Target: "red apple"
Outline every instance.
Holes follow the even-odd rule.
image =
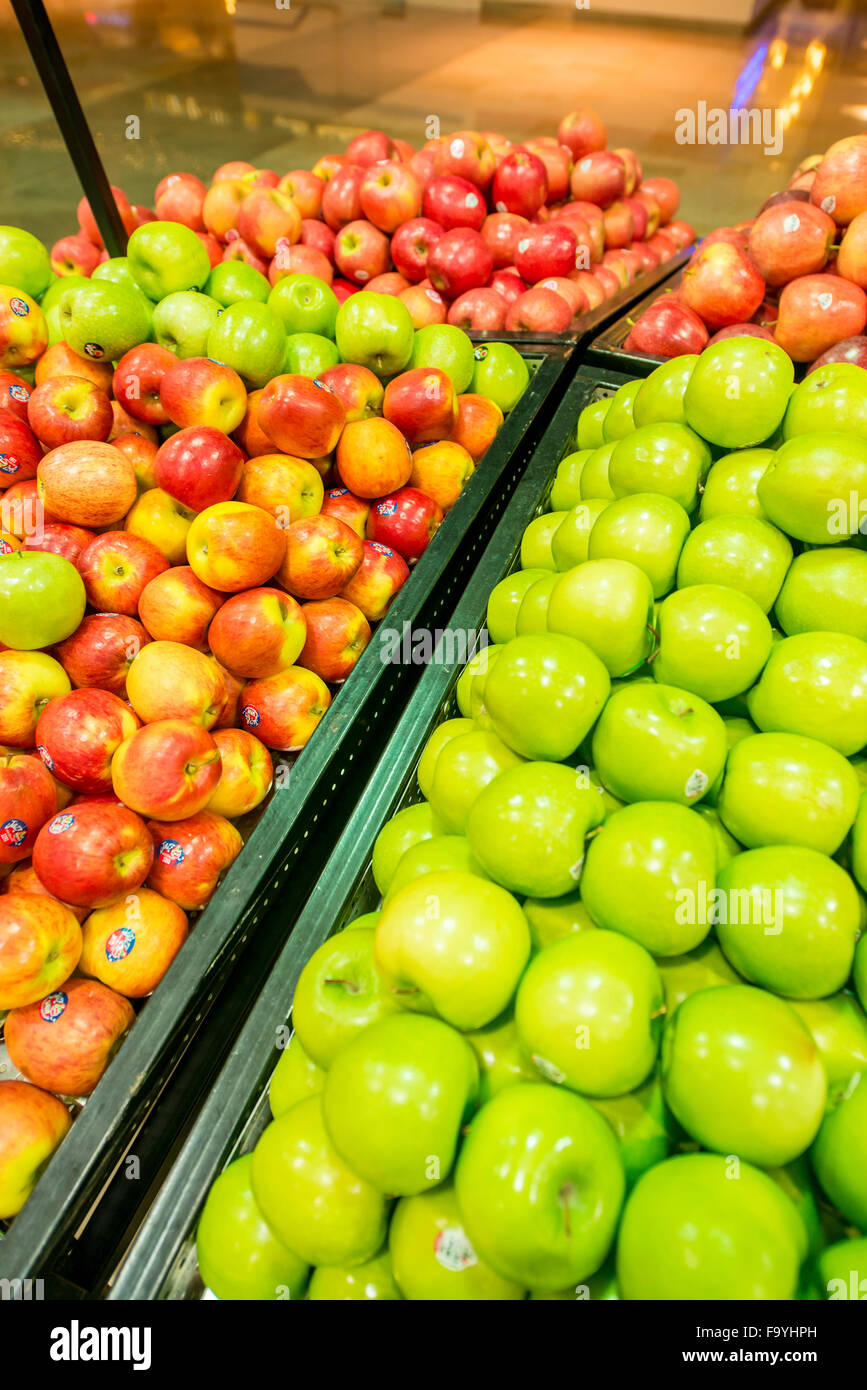
[[[515,252],[515,267],[518,273],[529,286],[547,277],[564,276],[576,268],[577,244],[574,232],[561,220],[530,227],[517,244]]]
[[[684,273],[681,293],[683,304],[698,314],[709,329],[716,330],[729,324],[749,320],[764,298],[765,284],[763,277],[751,259],[731,244],[719,242],[705,249],[700,249],[693,257]]]
[[[627,147],[617,147],[612,152],[618,155],[623,159],[627,173],[627,179],[625,193],[629,197],[640,185],[643,174],[641,164],[634,150]]]
[[[489,281],[489,287],[495,290],[505,301],[507,309],[528,289],[527,285],[514,269],[503,269],[494,272]]]
[[[448,313],[448,322],[462,328],[466,331],[498,331],[504,328],[507,309],[506,300],[494,288],[480,288],[465,292],[452,303]]]
[[[293,664],[305,642],[305,628],[303,611],[293,597],[279,589],[266,587],[246,591],[229,598],[214,616],[208,636],[211,649],[219,662],[234,674],[247,680],[271,676]]]
[[[235,233],[229,231],[227,244],[220,259],[224,262],[235,260],[243,261],[261,274],[267,276],[269,263],[269,258],[259,255],[249,244]]]
[[[412,288],[411,282],[398,272],[390,271],[376,276],[366,284],[366,289],[371,293],[386,294],[397,297],[407,289]]]
[[[458,417],[449,441],[457,444],[467,451],[474,463],[479,461],[495,438],[504,421],[503,413],[499,406],[487,397],[472,393],[466,393],[458,396]],[[429,490],[429,480],[424,473],[419,473],[419,456],[415,455],[413,462],[414,483],[424,491]],[[440,495],[433,493],[445,512],[448,508]]]
[[[346,423],[381,413],[385,387],[379,378],[369,369],[359,364],[341,363],[325,370],[318,379],[332,389],[337,395],[344,407]]]
[[[51,248],[50,257],[51,268],[55,275],[62,277],[71,275],[89,277],[100,260],[99,248],[82,232],[59,238]]]
[[[301,213],[291,198],[277,188],[259,186],[248,193],[241,203],[238,212],[236,225],[241,239],[259,256],[267,260],[274,256],[279,242],[283,240],[293,243],[298,240],[301,228]]]
[[[867,211],[867,135],[859,134],[838,141],[830,146],[816,169],[810,192],[812,202],[832,217],[838,226],[847,226],[861,213]]]
[[[829,258],[837,229],[832,218],[810,203],[779,202],[761,213],[753,225],[749,237],[749,253],[769,287],[778,287],[802,275],[816,273],[822,270]]]
[[[660,230],[648,239],[646,244],[659,255],[661,264],[677,255],[680,249],[675,240],[668,235],[665,230]]]
[[[135,1020],[134,1010],[127,999],[96,980],[73,978],[64,982],[62,988],[31,1004],[12,1010],[5,1022],[5,1042],[13,1065],[34,1085],[66,1096],[86,1096],[93,1091],[119,1044]]]
[[[272,286],[288,275],[293,274],[303,274],[312,275],[330,285],[333,279],[333,267],[329,258],[314,246],[299,242],[293,245],[281,240],[268,267],[267,275]]]
[[[779,302],[779,316],[775,328],[775,340],[797,362],[812,361],[841,340],[862,334],[867,324],[867,295],[864,290],[839,276],[819,274],[799,277],[783,287]]]
[[[332,290],[341,305],[352,294],[357,293],[360,287],[341,277],[334,279],[331,286]]]
[[[559,294],[553,291],[536,287],[523,293],[508,310],[506,328],[510,331],[550,332],[557,333],[565,331],[570,327],[573,316],[571,304]]]
[[[570,272],[567,278],[580,290],[584,296],[587,310],[591,311],[599,306],[607,296],[606,290],[594,273],[581,270],[575,270]],[[559,288],[556,286],[547,286],[545,280],[540,282],[541,288]]]
[[[445,232],[445,227],[427,217],[413,217],[397,228],[392,238],[391,247],[391,256],[397,270],[410,281],[417,282],[425,279],[430,251]]]
[[[347,424],[340,438],[337,449],[337,469],[341,480],[354,494],[363,498],[375,498],[397,490],[408,481],[412,467],[411,450],[401,431],[385,419],[372,417]]]
[[[652,195],[656,200],[660,209],[660,225],[664,225],[670,222],[675,215],[679,207],[680,195],[677,184],[671,179],[661,176],[642,180],[639,187],[639,191]]]
[[[435,368],[417,368],[404,372],[392,379],[386,388],[383,403],[383,416],[398,428],[411,445],[430,442],[447,437],[453,428],[457,417],[456,393],[451,379],[445,372]]]
[[[416,330],[422,327],[446,322],[447,314],[447,306],[445,300],[426,280],[419,284],[413,285],[407,290],[402,291],[398,297],[406,306]]]
[[[71,1124],[70,1112],[59,1098],[23,1081],[8,1080],[0,1084],[0,1218],[12,1218],[21,1210],[52,1154],[66,1134]]]
[[[39,759],[30,755],[4,750],[0,755],[0,864],[7,865],[14,864],[30,855],[37,835],[42,826],[58,810],[58,792],[50,775]]]
[[[322,202],[322,218],[332,230],[336,232],[349,223],[363,218],[360,196],[361,185],[367,173],[367,167],[356,164],[347,164],[336,171],[324,190]]]
[[[404,163],[387,161],[375,163],[368,168],[359,190],[359,195],[363,216],[382,231],[392,234],[403,223],[418,216],[421,210],[422,196],[422,187],[410,168]]]
[[[571,305],[573,317],[577,317],[586,312],[589,306],[588,298],[583,289],[571,278],[552,276],[536,283],[538,288],[551,290],[560,295]],[[597,291],[601,297],[602,292],[598,282],[594,282]],[[593,278],[588,275],[589,280]],[[587,272],[577,272],[583,274]]]
[[[634,228],[634,213],[626,200],[619,200],[609,205],[604,214],[605,248],[610,249],[619,249],[627,246],[633,240]]]
[[[451,300],[472,289],[479,288],[487,284],[493,269],[493,259],[490,251],[480,233],[463,227],[446,233],[432,249],[428,263],[429,277],[434,288]]]
[[[771,342],[775,341],[773,333],[767,328],[751,322],[730,325],[720,330],[709,339],[708,347],[729,337],[751,336],[759,337]]]
[[[524,142],[523,148],[538,157],[545,167],[547,179],[547,200],[549,204],[557,203],[569,195],[569,181],[573,160],[572,151],[567,145],[561,144],[552,137],[541,137]]]
[[[177,175],[170,184],[164,179],[162,191],[155,199],[155,211],[159,219],[181,223],[197,233],[205,230],[202,212],[207,190],[206,186],[198,179],[191,175]]]
[[[291,524],[286,531],[286,554],[276,578],[290,594],[299,599],[324,599],[336,596],[349,582],[361,563],[363,556],[362,541],[351,528],[335,516],[318,514]]]
[[[369,222],[362,219],[353,221],[343,226],[337,235],[334,248],[334,261],[342,275],[358,286],[366,285],[373,278],[386,272],[391,263],[389,238]]]
[[[371,504],[368,500],[356,496],[343,486],[326,490],[321,510],[322,515],[336,517],[345,523],[363,540],[366,535],[366,526]]]
[[[52,449],[71,441],[80,440],[107,441],[113,422],[111,403],[105,392],[89,380],[73,376],[62,376],[46,381],[32,392],[28,406],[28,422],[32,431],[47,449]]]
[[[604,208],[625,195],[627,172],[623,158],[610,151],[601,150],[584,155],[576,160],[570,178],[570,189],[573,199],[587,201]]]
[[[223,728],[212,734],[221,756],[221,777],[205,808],[229,819],[246,815],[263,801],[271,788],[273,777],[272,759],[265,745],[246,730],[234,728]]]
[[[38,441],[30,426],[7,409],[0,408],[0,490],[16,483],[35,479],[42,452]],[[10,529],[4,523],[4,529]]]
[[[112,386],[115,397],[134,418],[153,424],[168,424],[169,417],[160,399],[160,386],[167,371],[176,365],[177,359],[169,349],[153,343],[146,343],[131,349],[121,357],[114,371]]]
[[[431,220],[447,231],[459,228],[469,228],[478,232],[483,224],[487,213],[486,201],[477,187],[466,179],[453,175],[434,179],[425,188],[423,200],[423,211],[425,220]]]
[[[385,132],[378,130],[371,130],[354,137],[346,147],[346,159],[365,168],[384,161],[390,161],[395,158],[396,150],[394,142]]]
[[[57,554],[77,565],[78,559],[82,551],[95,537],[95,533],[85,528],[59,523],[53,523],[43,527],[38,535],[29,536],[23,547],[27,550]]]
[[[241,378],[231,367],[204,357],[194,357],[177,361],[165,371],[160,383],[160,401],[170,420],[181,428],[192,426],[211,426],[228,434],[243,422],[247,406],[247,393]]]
[[[676,220],[667,223],[664,230],[667,236],[674,240],[678,250],[683,250],[693,245],[696,240],[696,234],[692,225],[681,220]],[[748,246],[748,236],[745,241]],[[739,230],[734,228],[735,233]],[[745,244],[742,249],[746,250]]]
[[[415,152],[407,162],[424,190],[434,177],[435,154],[433,149],[426,148],[420,151]]]
[[[278,189],[290,197],[305,220],[318,218],[320,213],[325,184],[321,178],[307,170],[300,169],[291,171],[282,177],[277,184]]]
[[[434,152],[434,168],[437,176],[456,175],[469,181],[481,189],[487,188],[493,177],[495,169],[495,156],[487,141],[477,131],[459,131],[443,138],[438,142]]]
[[[340,596],[354,603],[370,622],[377,621],[384,616],[393,598],[409,577],[409,568],[405,560],[392,548],[381,543],[364,539],[362,562],[352,579],[342,591]]]
[[[92,241],[95,246],[102,248],[103,241],[88,201],[86,197],[82,197],[77,206],[77,218],[82,232]],[[126,195],[119,187],[112,185],[111,192],[113,196],[124,227],[129,236],[136,227],[135,215]]]
[[[329,385],[298,374],[284,374],[273,379],[263,390],[258,406],[257,417],[260,427],[279,449],[302,458],[317,459],[330,454],[337,444],[346,420],[346,413],[340,397]]]
[[[605,150],[607,139],[605,125],[597,113],[588,108],[580,108],[563,117],[558,126],[557,137],[559,143],[569,149],[575,160],[587,154]]]
[[[141,887],[148,875],[153,857],[153,846],[144,820],[128,807],[100,803],[83,805],[57,813],[40,831],[33,850],[33,866],[48,891],[62,902],[93,908],[106,906]]]
[[[307,603],[303,610],[307,626],[306,642],[298,660],[298,665],[312,671],[329,684],[341,684],[351,672],[370,640],[371,632],[368,621],[356,605],[341,596]]]
[[[151,639],[141,623],[124,615],[99,613],[85,616],[76,631],[55,648],[56,657],[63,667],[74,687],[83,688],[92,686],[118,694],[124,692],[129,665]]]
[[[527,218],[509,213],[494,213],[486,218],[481,229],[481,233],[492,255],[494,268],[499,269],[513,264],[517,244],[526,233],[530,224]]]
[[[206,638],[211,621],[224,600],[224,596],[203,583],[188,566],[178,566],[167,569],[149,581],[141,593],[138,611],[140,619],[153,639],[159,641],[173,640],[203,651],[207,650]]]
[[[311,172],[325,183],[329,183],[337,171],[349,163],[347,156],[340,154],[328,154],[320,158],[313,166]]]
[[[508,213],[530,218],[544,205],[548,196],[548,183],[546,166],[538,156],[524,149],[517,149],[504,158],[494,174],[491,191],[491,196],[496,212],[501,214]]]
[[[150,540],[127,531],[106,531],[97,536],[79,553],[77,567],[84,583],[88,603],[102,613],[117,613],[132,617],[137,616],[140,597],[146,585],[170,567],[164,555]]]
[[[0,409],[5,409],[26,424],[27,420],[27,407],[32,388],[29,383],[16,373],[6,370],[0,370]]]
[[[242,707],[241,714],[245,727],[271,749],[294,751],[305,746],[329,707],[332,699],[327,685],[313,672],[296,665],[266,679],[251,682],[244,686],[241,696]]]
[[[227,818],[206,808],[185,819],[170,821],[149,820],[148,826],[154,845],[154,857],[147,883],[148,887],[188,912],[199,911],[210,901],[222,877],[240,853],[243,843],[240,833]]]
[[[94,688],[74,690],[52,701],[40,717],[36,730],[37,752],[51,775],[75,793],[81,795],[102,794],[111,791],[111,760],[115,749],[140,726],[137,717],[119,697],[107,691]]]
[[[333,251],[336,233],[327,224],[321,221],[312,219],[302,219],[300,238],[298,244],[305,245],[317,250],[329,261],[333,261]]]
[[[838,274],[867,290],[867,211],[856,215],[849,224],[843,237],[837,257],[836,265]]]
[[[807,375],[833,362],[849,362],[867,369],[867,337],[860,335],[856,335],[837,342],[817,358],[807,369]]]
[[[189,426],[170,436],[160,448],[154,461],[155,484],[189,509],[198,512],[217,503],[230,500],[237,490],[243,473],[244,455],[240,448],[221,430],[208,426]]]
[[[138,811],[140,816],[164,820],[181,820],[203,809],[216,788],[220,774],[220,755],[218,747],[210,733],[199,724],[187,719],[163,719],[144,725],[118,748],[112,761],[112,780],[115,793],[131,811],[125,811],[126,816]],[[150,852],[144,879],[149,873],[153,855],[153,843],[145,825],[141,822]]]
[[[710,340],[707,329],[699,315],[670,295],[664,295],[646,309],[635,322],[624,344],[625,349],[667,358],[687,354],[700,353]]]
[[[375,503],[369,516],[367,525],[368,539],[392,548],[409,564],[415,563],[424,552],[443,520],[443,510],[434,500],[414,487],[409,486]]]
[[[196,232],[195,234],[202,244],[205,249],[208,256],[210,265],[212,269],[222,261],[224,248],[218,240],[208,232]]]

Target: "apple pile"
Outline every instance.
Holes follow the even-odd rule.
[[[755,219],[716,230],[703,239],[686,268],[679,288],[658,298],[636,319],[623,348],[666,358],[700,352],[709,344],[729,336],[753,335],[779,344],[796,363],[846,361],[867,365],[867,139],[861,134],[835,141],[823,155],[812,156],[800,165],[784,190],[770,195]]]
[[[555,135],[514,144],[496,132],[461,131],[429,139],[421,150],[377,130],[354,137],[343,154],[324,155],[311,170],[292,170],[284,175],[237,160],[220,165],[208,186],[189,172],[165,176],[155,189],[155,212],[131,204],[121,189],[112,190],[128,233],[154,217],[186,226],[198,235],[214,269],[226,261],[248,266],[275,286],[284,275],[309,273],[331,284],[340,302],[362,289],[394,295],[406,305],[416,328],[446,322],[470,330],[560,332],[646,271],[666,262],[694,240],[693,228],[677,219],[678,187],[668,178],[644,179],[639,159],[631,148],[608,150],[605,125],[595,112],[582,108],[563,118]],[[51,250],[52,267],[59,276],[101,276],[108,258],[86,199],[78,208],[79,231],[61,238]],[[226,277],[244,295],[257,280]],[[173,329],[155,324],[155,337]]]
[[[415,330],[408,309],[394,297],[365,291],[342,306],[326,282],[295,272],[273,286],[243,261],[212,266],[198,236],[182,224],[153,220],[133,230],[124,262],[104,262],[105,277],[51,280],[48,251],[25,231],[0,228],[0,1007],[7,1051],[25,1081],[0,1083],[0,1219],[15,1215],[71,1119],[64,1099],[88,1096],[135,1017],[133,1007],[158,985],[242,844],[274,778],[272,751],[293,754],[303,749],[398,592],[528,383],[529,368],[513,346],[495,341],[476,351],[462,328],[444,323]]]
[[[252,1151],[232,1163],[211,1187],[197,1234],[201,1276],[220,1298],[423,1299],[621,1298],[631,1300],[858,1298],[867,1273],[867,938],[862,936],[867,876],[867,563],[857,521],[867,513],[867,370],[835,363],[793,389],[794,364],[780,346],[743,336],[669,363],[586,407],[577,424],[578,449],[559,463],[548,509],[525,527],[520,568],[496,585],[486,610],[490,643],[469,661],[457,684],[458,713],[433,731],[416,770],[421,800],[396,814],[378,834],[371,867],[383,903],[326,941],[307,962],[294,995],[292,1039],[271,1077],[271,1120]]]

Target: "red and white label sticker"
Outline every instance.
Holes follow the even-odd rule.
[[[437,1262],[449,1272],[461,1272],[476,1265],[479,1260],[462,1226],[446,1226],[437,1233],[434,1242],[434,1252]]]

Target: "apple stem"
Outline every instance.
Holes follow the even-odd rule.
[[[358,993],[360,987],[353,981],[347,979],[333,978],[326,978],[323,984],[330,985],[339,985],[345,987],[350,993]]]
[[[417,994],[421,991],[416,987],[410,988],[403,988],[393,987],[391,991],[393,994],[400,995],[410,995]]]
[[[600,833],[603,828],[602,824],[591,830],[586,834],[585,839],[585,843],[600,834]]]
[[[667,1007],[663,1004],[655,1011],[650,1015],[651,1021],[666,1015],[667,1011]]]
[[[561,1188],[559,1194],[559,1199],[563,1212],[563,1216],[565,1231],[567,1238],[571,1238],[571,1222],[569,1202],[574,1193],[574,1186],[570,1183],[566,1183]]]

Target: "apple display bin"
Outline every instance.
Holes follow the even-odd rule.
[[[271,1117],[266,1093],[281,1041],[287,1036],[293,995],[301,971],[322,941],[380,902],[371,869],[372,846],[382,826],[402,808],[420,799],[416,781],[417,762],[434,727],[453,712],[455,687],[468,653],[450,634],[479,634],[484,627],[489,594],[499,580],[518,566],[522,533],[532,517],[543,511],[559,461],[574,447],[577,416],[589,401],[612,393],[630,377],[584,367],[577,372],[450,618],[434,658],[426,667],[413,696],[378,761],[363,796],[354,809],[320,879],[316,884],[159,1192],[112,1279],[107,1295],[110,1300],[180,1300],[201,1298],[203,1291],[196,1264],[195,1228],[211,1183],[235,1156],[251,1149]]]
[[[422,670],[419,666],[384,663],[375,637],[280,788],[274,791],[247,843],[93,1092],[85,1103],[21,1212],[0,1236],[0,1279],[44,1278],[47,1298],[82,1298],[102,1283],[157,1188],[162,1169],[190,1123],[300,911],[317,884],[349,811],[360,801],[377,756],[403,712]],[[523,348],[532,372],[529,386],[382,622],[390,628],[436,629],[448,618],[550,420],[575,360],[574,350],[565,344]],[[16,1075],[0,1045],[0,1079]]]

